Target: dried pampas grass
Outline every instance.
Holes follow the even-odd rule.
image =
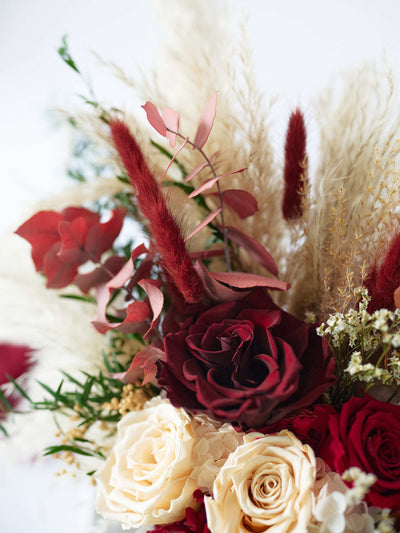
[[[291,284],[289,309],[302,317],[306,309],[314,311],[319,319],[324,319],[333,311],[346,311],[354,302],[353,289],[363,283],[368,269],[383,252],[391,235],[397,228],[396,208],[400,200],[398,163],[400,151],[398,143],[400,111],[399,103],[395,97],[393,77],[387,68],[380,69],[375,65],[365,65],[341,77],[339,84],[322,94],[316,106],[321,138],[320,163],[308,194],[308,203],[302,224],[303,243],[288,263],[287,277]]]
[[[60,298],[60,292],[46,289],[43,278],[36,273],[24,242],[15,235],[0,236],[0,245],[3,252],[0,257],[0,342],[23,344],[33,349],[32,358],[33,365],[25,385],[25,390],[35,402],[42,400],[46,393],[37,381],[41,381],[56,390],[62,377],[60,368],[74,376],[81,378],[83,371],[95,373],[104,366],[101,353],[108,348],[108,339],[96,331],[91,324],[96,308],[91,304]],[[8,432],[14,436],[13,443],[16,453],[30,457],[54,441],[53,417],[50,411],[33,411],[28,417],[18,416],[6,424]],[[29,404],[25,403],[22,408],[29,411]]]

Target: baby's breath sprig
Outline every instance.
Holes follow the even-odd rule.
[[[350,392],[352,383],[361,381],[367,383],[366,391],[374,384],[378,382],[388,386],[395,385],[400,386],[400,354],[397,350],[400,346],[400,313],[398,309],[393,312],[386,309],[380,309],[370,314],[367,309],[370,300],[367,289],[359,288],[354,291],[359,301],[358,310],[352,309],[345,314],[337,313],[330,315],[326,323],[322,323],[317,331],[319,335],[325,337],[336,360],[338,379],[341,383],[341,391],[336,391],[334,402],[343,403],[348,398],[338,398],[337,393]]]

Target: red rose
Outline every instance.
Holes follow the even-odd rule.
[[[277,307],[264,290],[256,290],[242,300],[222,303],[205,311],[196,318],[189,319],[179,332],[168,334],[164,341],[166,360],[162,367],[159,378],[159,384],[166,389],[168,397],[175,406],[207,412],[213,417],[247,428],[257,428],[276,421],[293,411],[312,404],[334,380],[334,361],[328,354],[326,343],[316,334],[315,329]]]
[[[298,412],[291,414],[290,416],[259,430],[263,433],[267,434],[276,433],[282,430],[287,429],[293,432],[299,439],[302,443],[310,445],[313,449],[316,455],[319,455],[319,450],[329,434],[329,421],[330,417],[337,417],[338,413],[333,406],[325,404],[316,404],[310,409],[304,409]]]
[[[394,510],[400,510],[400,405],[396,405],[379,401],[367,395],[362,398],[353,398],[344,404],[339,417],[330,417],[329,422],[330,434],[320,451],[320,456],[335,470],[340,473],[353,466],[358,467],[366,473],[372,473],[377,476],[377,480],[365,497],[368,504],[384,508],[388,507]]]

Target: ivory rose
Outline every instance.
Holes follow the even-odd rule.
[[[238,433],[228,423],[224,426],[203,416],[191,417],[184,410],[173,407],[169,401],[154,398],[142,411],[127,413],[118,424],[116,442],[105,464],[97,476],[97,489],[96,506],[98,511],[104,518],[121,522],[124,529],[145,525],[166,524],[183,520],[187,507],[198,507],[192,495],[200,485],[206,490],[210,490],[219,469],[229,455],[243,440],[242,434]]]
[[[263,436],[240,446],[232,453],[218,474],[213,487],[213,497],[206,497],[205,502],[208,526],[212,533],[247,533],[268,531],[268,533],[304,533],[312,516],[312,490],[316,477],[316,460],[312,450],[308,445],[304,445],[290,432],[285,430],[275,435]],[[254,434],[255,438],[261,434]]]

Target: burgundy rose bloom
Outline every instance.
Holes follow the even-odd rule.
[[[326,439],[330,432],[329,425],[329,421],[330,417],[338,417],[338,413],[333,406],[325,404],[317,404],[309,409],[304,409],[291,415],[290,416],[259,430],[261,432],[267,434],[276,433],[282,430],[287,429],[291,431],[305,444],[311,445],[316,455],[319,455],[319,449]]]
[[[330,433],[320,450],[319,454],[333,469],[340,473],[351,467],[358,467],[366,473],[372,473],[377,476],[377,480],[367,493],[366,500],[370,505],[396,510],[400,510],[400,405],[396,405],[379,401],[367,395],[362,398],[353,398],[344,404],[339,417],[329,417],[329,424]]]
[[[206,513],[204,503],[204,496],[198,488],[193,494],[196,501],[200,504],[200,508],[196,511],[190,507],[185,510],[185,517],[182,521],[171,524],[157,526],[153,529],[153,533],[166,533],[170,532],[179,533],[211,533],[207,525],[206,518]]]
[[[205,411],[211,416],[246,428],[258,428],[279,420],[295,410],[312,404],[334,380],[334,360],[328,355],[327,344],[316,333],[315,329],[276,306],[265,290],[257,289],[242,300],[221,303],[188,320],[179,332],[167,334],[164,341],[166,361],[162,366],[158,382],[166,391],[168,397],[174,406],[200,411]]]

